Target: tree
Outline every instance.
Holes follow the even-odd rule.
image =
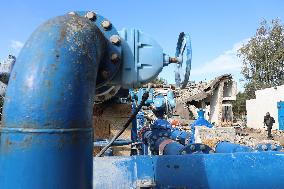
[[[164,85],[162,84],[167,84],[167,83],[166,79],[160,78],[157,77],[156,79],[151,82],[154,84],[159,84]]]
[[[234,117],[238,118],[242,118],[243,114],[244,116],[246,112],[246,100],[247,98],[246,93],[239,92],[236,97],[236,101],[233,101],[233,109]]]
[[[261,22],[260,26],[257,30],[256,34],[244,45],[238,50],[238,56],[242,58],[243,64],[242,70],[241,72],[247,82],[244,87],[248,98],[255,98],[255,91],[257,90],[284,84],[284,27],[279,19],[275,19],[270,22],[268,22],[265,20]]]

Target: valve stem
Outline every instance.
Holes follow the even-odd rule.
[[[169,59],[169,63],[179,63],[179,62],[178,58],[174,57],[170,57]]]

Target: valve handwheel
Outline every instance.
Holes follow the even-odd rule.
[[[178,39],[175,56],[176,56],[178,60],[178,64],[176,64],[175,74],[175,78],[176,86],[182,89],[186,87],[189,81],[189,79],[191,68],[192,53],[191,42],[189,34],[187,34],[183,32],[181,32]],[[184,52],[186,51],[186,53],[184,56]],[[184,60],[185,57],[185,62]]]

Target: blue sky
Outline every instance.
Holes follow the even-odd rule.
[[[0,60],[2,60],[10,53],[17,54],[25,41],[37,26],[49,18],[64,14],[70,11],[79,10],[93,10],[98,13],[109,19],[115,26],[119,30],[124,27],[129,28],[138,28],[149,34],[158,41],[166,53],[174,55],[177,37],[181,31],[190,33],[192,40],[193,55],[191,80],[201,81],[205,79],[209,80],[223,73],[232,73],[238,82],[240,76],[241,61],[236,56],[236,50],[248,39],[253,36],[261,20],[266,19],[270,20],[277,17],[284,21],[284,0],[199,0],[194,1],[186,0],[100,0],[67,0],[63,1],[57,0],[41,1],[37,0],[2,0],[0,5]],[[163,70],[160,76],[167,79],[170,83],[174,81],[173,67],[169,66]],[[243,82],[239,84],[240,89]]]

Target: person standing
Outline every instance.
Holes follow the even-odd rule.
[[[267,128],[268,136],[268,138],[272,138],[271,132],[273,124],[274,122],[275,124],[275,121],[273,117],[271,117],[269,112],[268,111],[264,117],[264,124]]]

